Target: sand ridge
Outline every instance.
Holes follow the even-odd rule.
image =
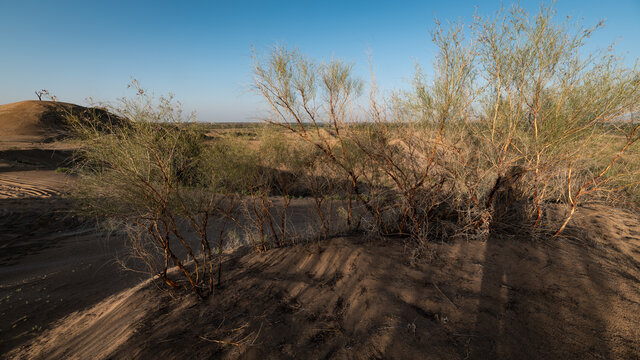
[[[339,238],[271,250],[263,254],[239,250],[226,258],[223,287],[210,299],[201,303],[188,293],[170,295],[149,283],[137,286],[84,311],[69,315],[29,344],[13,351],[10,356],[18,358],[45,358],[52,353],[78,358],[209,358],[240,359],[323,358],[354,359],[387,358],[487,359],[498,358],[540,359],[630,359],[640,354],[640,289],[640,220],[632,214],[608,208],[609,218],[601,216],[603,209],[584,209],[569,233],[577,236],[542,242],[510,237],[499,237],[483,241],[459,241],[434,246],[434,260],[416,265],[408,264],[402,243],[397,241],[374,242],[358,237]],[[107,344],[97,343],[98,334],[104,334]],[[584,228],[590,235],[584,238]]]
[[[55,136],[57,132],[61,131],[63,123],[61,117],[56,115],[56,106],[73,106],[72,104],[47,101],[22,101],[4,105],[0,105],[0,137],[14,136],[19,137],[31,137],[36,138],[41,137],[45,138]]]

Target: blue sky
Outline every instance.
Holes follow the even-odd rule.
[[[235,121],[254,120],[263,113],[264,105],[250,90],[251,81],[252,45],[259,52],[266,52],[275,44],[293,47],[314,58],[328,59],[334,56],[355,64],[355,73],[366,81],[369,77],[368,53],[372,56],[377,83],[384,90],[406,88],[413,74],[415,62],[420,63],[428,74],[435,52],[429,33],[435,16],[442,20],[470,20],[476,5],[481,14],[492,14],[500,4],[496,1],[301,1],[128,1],[0,0],[0,104],[35,98],[34,89],[48,89],[62,101],[86,104],[87,97],[106,102],[132,93],[125,88],[131,77],[138,79],[144,87],[158,94],[174,93],[188,111],[195,110],[200,121]],[[570,15],[591,26],[604,18],[607,25],[592,38],[591,48],[603,47],[616,40],[618,53],[625,55],[630,64],[640,56],[640,0],[613,1],[591,0],[557,0],[558,19]],[[521,1],[521,5],[534,13],[540,1]]]

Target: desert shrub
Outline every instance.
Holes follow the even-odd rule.
[[[360,153],[348,151],[347,136],[347,117],[352,109],[353,101],[362,91],[362,82],[351,77],[351,66],[338,60],[319,64],[294,51],[289,51],[283,48],[275,48],[270,56],[264,62],[256,56],[254,72],[256,77],[255,88],[274,109],[274,117],[267,122],[285,129],[297,138],[314,148],[322,157],[314,157],[305,181],[315,201],[316,211],[325,235],[330,233],[331,222],[326,216],[331,213],[331,209],[325,210],[325,204],[330,204],[327,199],[335,195],[337,184],[346,183],[347,211],[347,225],[354,225],[352,203],[355,197],[373,214],[374,210],[362,192],[360,178],[362,174],[358,172],[358,161],[353,158]],[[338,178],[337,182],[326,175]]]
[[[258,152],[252,148],[247,140],[233,136],[229,136],[216,140],[211,146],[211,150],[209,155],[214,171],[215,182],[219,192],[248,194],[258,188],[262,188],[261,180],[263,171],[260,166],[261,161]]]
[[[531,15],[518,6],[499,10],[494,17],[475,17],[472,26],[457,23],[445,28],[437,23],[432,39],[438,48],[433,78],[429,80],[418,70],[413,91],[382,99],[376,92],[375,81],[371,85],[367,110],[363,112],[354,105],[362,91],[362,82],[352,77],[351,66],[338,60],[320,64],[295,51],[277,47],[265,58],[255,57],[255,88],[273,108],[273,115],[267,121],[283,128],[321,152],[333,175],[349,183],[349,197],[365,208],[367,227],[383,235],[408,234],[418,254],[429,241],[460,236],[485,236],[491,231],[537,231],[561,233],[581,202],[604,201],[637,190],[639,174],[633,160],[638,158],[638,125],[631,116],[640,102],[640,71],[638,67],[626,68],[611,47],[585,54],[585,43],[602,24],[589,28],[566,21],[556,22],[554,9],[543,5],[537,14]],[[570,205],[569,215],[562,224],[545,224],[543,207],[550,202]],[[313,196],[321,199],[325,191]]]
[[[151,272],[159,275],[165,283],[175,288],[185,286],[192,289],[197,295],[203,297],[213,293],[215,283],[214,279],[215,251],[218,250],[218,279],[220,275],[220,256],[223,246],[223,233],[219,234],[216,245],[207,226],[211,217],[225,217],[225,226],[236,205],[235,196],[228,191],[227,184],[231,183],[228,178],[218,178],[219,164],[215,164],[215,150],[206,145],[200,127],[188,122],[171,98],[160,98],[157,102],[140,88],[135,99],[125,99],[111,111],[130,122],[125,126],[112,125],[105,132],[103,126],[94,126],[92,122],[69,117],[78,135],[84,139],[84,147],[79,151],[76,171],[79,175],[80,183],[75,195],[83,203],[85,210],[118,227],[127,229],[135,256],[143,261]],[[181,280],[171,277],[166,270],[175,265],[183,276]]]
[[[423,217],[430,212],[419,199],[426,198],[426,191],[439,191],[439,187],[432,187],[430,173],[436,153],[416,152],[425,147],[432,148],[432,142],[416,138],[416,128],[408,121],[399,126],[385,119],[387,115],[377,104],[372,93],[371,112],[373,126],[360,125],[354,117],[353,101],[361,89],[361,83],[350,76],[350,66],[336,60],[326,64],[317,64],[294,51],[276,48],[267,61],[256,61],[256,88],[274,108],[276,117],[269,121],[286,129],[299,138],[315,147],[323,156],[326,163],[325,169],[348,182],[348,220],[352,219],[352,200],[356,199],[358,203],[363,205],[368,215],[365,221],[385,234],[400,233],[425,233]],[[319,204],[332,189],[317,187],[313,197]],[[321,222],[325,224],[322,211],[318,211]],[[430,206],[435,207],[440,201],[433,201]],[[412,138],[406,141],[403,136]],[[421,130],[419,134],[427,134]]]
[[[472,27],[474,33],[464,56],[449,56],[450,62],[470,63],[480,81],[468,85],[478,112],[466,111],[467,116],[478,120],[468,123],[474,129],[470,133],[491,165],[485,168],[496,180],[493,190],[502,186],[509,173],[519,168],[517,190],[534,228],[541,224],[544,204],[550,201],[559,201],[571,204],[571,215],[575,211],[579,201],[597,200],[601,194],[613,191],[613,179],[625,177],[630,180],[638,176],[637,171],[620,167],[620,160],[633,155],[632,145],[638,141],[637,125],[629,122],[628,114],[634,111],[640,99],[640,72],[638,67],[626,68],[620,58],[616,57],[612,47],[585,54],[584,46],[590,37],[602,24],[589,28],[574,23],[568,18],[563,22],[556,21],[554,8],[542,5],[537,14],[531,15],[518,6],[499,11],[493,18],[477,18]],[[464,28],[455,28],[445,37],[455,44]],[[572,215],[555,233],[559,235]],[[438,93],[430,91],[434,98]]]

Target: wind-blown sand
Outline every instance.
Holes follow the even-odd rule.
[[[58,322],[29,344],[10,352],[9,357],[36,359],[68,357],[73,358],[230,358],[269,359],[292,358],[423,358],[462,359],[466,358],[569,359],[632,359],[640,355],[640,221],[632,215],[610,209],[606,218],[601,215],[604,209],[586,209],[569,232],[588,230],[582,240],[565,238],[547,242],[534,242],[511,238],[498,238],[487,240],[436,245],[436,258],[429,263],[410,266],[398,241],[369,242],[359,238],[340,238],[309,244],[271,250],[265,254],[237,253],[225,261],[224,285],[215,296],[201,303],[188,293],[173,297],[147,282],[111,297],[86,310],[71,314]]]
[[[65,176],[47,171],[36,171],[0,173],[0,199],[6,199],[28,197],[50,197],[60,194],[60,189],[65,187],[67,180]]]

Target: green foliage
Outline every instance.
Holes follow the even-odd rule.
[[[282,245],[288,236],[286,210],[293,196],[312,196],[324,237],[332,233],[335,202],[348,230],[363,230],[372,235],[407,235],[416,256],[426,255],[429,241],[458,237],[471,238],[484,237],[497,230],[531,234],[553,230],[560,234],[580,203],[639,199],[640,156],[638,119],[633,115],[640,103],[640,67],[626,68],[611,47],[585,55],[585,43],[601,23],[589,29],[569,21],[557,22],[553,8],[542,6],[537,14],[530,15],[517,5],[486,18],[476,16],[470,27],[457,23],[445,29],[439,22],[431,35],[437,48],[434,76],[429,80],[417,68],[414,91],[387,98],[378,95],[373,81],[366,112],[356,103],[363,90],[363,82],[353,76],[352,66],[336,59],[324,64],[283,48],[276,48],[264,58],[255,55],[255,89],[274,110],[264,126],[247,124],[240,130],[223,125],[207,126],[193,122],[170,97],[156,100],[134,83],[137,95],[110,109],[120,121],[106,121],[69,116],[69,122],[86,144],[79,156],[77,171],[82,180],[78,195],[92,213],[125,224],[135,224],[137,244],[154,242],[160,263],[145,255],[170,286],[175,286],[165,271],[170,261],[180,268],[196,293],[213,292],[212,249],[206,232],[209,216],[231,217],[238,194],[242,196],[246,218],[255,226],[254,243],[261,252],[269,240]],[[566,204],[571,211],[564,224],[545,224],[544,208],[551,203]],[[199,236],[203,254],[196,256],[184,238],[183,224]],[[194,271],[170,249],[181,245],[195,265]],[[281,209],[274,211],[273,195],[282,195]],[[221,233],[217,251],[223,247]]]
[[[208,152],[207,156],[213,170],[213,176],[216,191],[227,193],[239,193],[246,194],[256,189],[261,187],[260,181],[261,173],[259,154],[249,146],[248,141],[235,137],[225,137],[214,142]]]
[[[71,174],[73,173],[73,169],[72,169],[68,167],[59,167],[54,170],[58,173]]]
[[[211,216],[229,217],[235,206],[234,196],[221,196],[220,192],[234,174],[217,172],[221,169],[231,169],[229,161],[233,156],[216,159],[214,150],[206,144],[202,127],[192,122],[187,122],[179,107],[171,98],[161,98],[157,101],[134,83],[138,93],[135,99],[122,99],[119,107],[110,110],[128,122],[123,125],[110,123],[108,127],[94,125],[99,119],[80,120],[72,115],[68,119],[85,145],[78,154],[76,171],[80,176],[80,183],[75,195],[84,205],[86,211],[123,229],[128,229],[134,255],[146,263],[150,271],[172,287],[180,287],[179,283],[168,275],[167,270],[170,263],[178,267],[183,275],[184,285],[202,297],[214,292],[213,248],[208,233],[207,224]],[[224,244],[221,233],[216,247],[221,251]],[[193,238],[189,234],[196,234],[197,242]],[[214,159],[224,163],[221,167]]]
[[[414,92],[397,94],[389,99],[380,99],[372,82],[367,121],[363,123],[353,104],[361,92],[361,81],[353,78],[350,67],[335,59],[328,65],[319,65],[295,51],[277,48],[265,59],[255,58],[255,88],[273,108],[271,123],[281,127],[318,150],[324,161],[324,171],[350,183],[349,193],[367,209],[364,219],[377,232],[385,234],[409,233],[419,246],[428,240],[460,236],[486,236],[490,228],[503,227],[528,232],[542,229],[544,204],[557,202],[569,204],[572,215],[579,202],[617,200],[619,195],[637,188],[640,170],[631,159],[637,159],[640,132],[630,116],[640,105],[640,67],[626,68],[611,47],[585,55],[585,43],[602,24],[587,28],[569,21],[557,22],[554,8],[542,6],[537,14],[530,15],[517,4],[486,19],[475,15],[472,26],[456,23],[446,28],[437,23],[432,39],[440,51],[436,56],[434,76],[430,81],[417,69]],[[329,188],[322,188],[316,199],[331,196]],[[564,230],[565,222],[555,234]]]

